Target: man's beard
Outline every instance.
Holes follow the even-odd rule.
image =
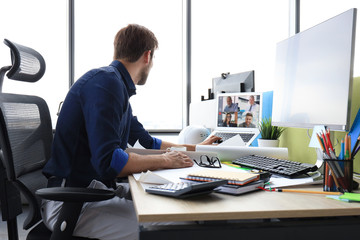
[[[145,67],[144,70],[143,68],[140,74],[140,78],[137,84],[138,85],[144,85],[146,83],[149,73],[149,67]]]

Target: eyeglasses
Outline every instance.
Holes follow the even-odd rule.
[[[200,157],[200,161],[198,162],[197,160],[193,159],[193,160],[197,165],[201,167],[216,168],[221,168],[221,164],[219,159],[217,157],[213,157],[209,158],[209,156],[205,155],[201,155]]]

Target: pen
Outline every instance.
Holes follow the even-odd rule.
[[[323,152],[323,159],[331,159],[329,155],[324,151]]]
[[[355,156],[359,150],[360,148],[360,146],[358,146],[355,150],[353,154],[353,156]]]
[[[341,195],[344,193],[338,192],[331,192],[315,191],[306,190],[294,189],[274,189],[274,191],[281,192],[285,192],[302,193],[306,193],[317,194],[334,195]]]
[[[343,178],[336,168],[335,163],[336,162],[330,162],[330,161],[328,162],[330,170],[332,173],[333,180],[336,186],[336,189],[341,192],[347,191],[345,183],[342,181],[344,180]]]
[[[241,167],[238,165],[237,165],[227,162],[222,163],[228,166],[233,167],[238,169],[247,170],[247,171],[252,170],[251,168],[247,168]]]
[[[353,148],[352,155],[351,156],[353,159],[356,154],[358,152],[356,150],[360,149],[358,147],[360,139],[360,135],[357,139],[357,140]]]
[[[333,159],[337,159],[336,155],[332,149],[330,147],[329,150],[328,149],[330,156],[330,158]]]
[[[338,176],[336,177],[344,177],[344,175],[342,171],[342,169],[339,164],[339,161],[335,161],[333,162],[332,163],[334,168],[335,166],[335,169],[333,170],[337,171],[338,175],[337,173]],[[339,158],[337,158],[335,153],[329,148],[330,155],[331,159],[333,159],[337,160]],[[329,165],[330,163],[332,161],[329,161]]]
[[[326,191],[331,191],[333,189],[334,179],[333,179],[334,177],[330,169],[330,165],[328,164],[329,169],[328,172],[328,187]]]

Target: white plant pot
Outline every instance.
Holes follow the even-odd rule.
[[[279,140],[263,139],[258,139],[258,146],[261,147],[279,147]]]

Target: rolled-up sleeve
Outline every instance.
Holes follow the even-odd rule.
[[[112,156],[111,167],[118,173],[122,172],[121,171],[127,163],[128,161],[129,156],[126,152],[121,149],[117,148],[119,149],[115,149]]]
[[[157,138],[153,137],[153,142],[152,149],[160,149],[161,148],[162,140]]]

